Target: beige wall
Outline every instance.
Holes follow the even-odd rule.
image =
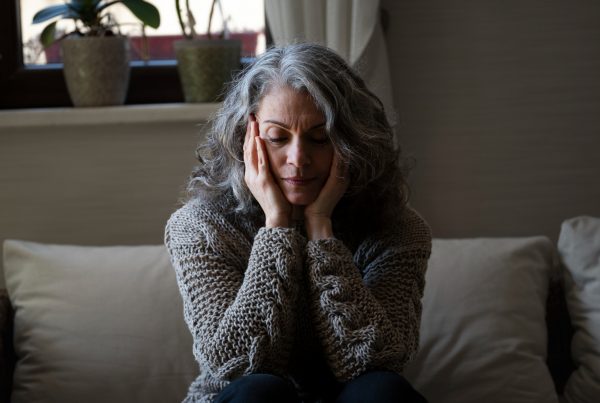
[[[462,1],[435,1],[383,0],[389,16],[388,39],[394,94],[404,149],[418,161],[410,179],[413,185],[413,203],[431,222],[435,235],[444,237],[486,235],[501,236],[543,234],[556,238],[561,221],[567,217],[584,214],[600,216],[600,2],[586,1],[578,2],[535,0]]]
[[[2,188],[0,195],[0,238],[24,238],[35,241],[62,243],[102,244],[137,243],[161,243],[165,221],[176,204],[180,192],[194,162],[194,150],[198,137],[195,126],[189,123],[170,123],[79,126],[56,127],[52,131],[31,128],[6,130],[0,136],[0,181]]]
[[[0,243],[9,238],[41,242],[89,245],[162,244],[165,222],[176,207],[187,177],[195,162],[194,153],[197,141],[201,138],[200,130],[193,121],[145,123],[78,125],[43,127],[0,128]],[[4,281],[0,277],[0,289]]]

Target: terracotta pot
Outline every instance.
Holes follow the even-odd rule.
[[[221,101],[224,85],[231,80],[234,73],[240,68],[241,44],[240,40],[182,40],[173,42],[178,65],[178,70],[186,102],[192,103]]]
[[[129,43],[127,37],[113,36],[111,37],[77,37],[67,38],[61,41],[61,49],[63,53],[64,74],[69,94],[75,107],[119,105],[124,103],[128,87],[130,70],[129,61]]]

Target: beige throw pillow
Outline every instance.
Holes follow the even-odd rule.
[[[432,253],[426,276],[420,339],[420,351],[406,369],[406,375],[413,385],[433,403],[549,403],[558,402],[553,382],[545,362],[547,342],[545,319],[545,308],[550,276],[557,263],[555,248],[545,236],[528,238],[464,239],[450,240],[434,239]]]
[[[85,403],[178,402],[184,398],[188,387],[198,371],[192,352],[192,339],[183,320],[181,299],[167,253],[163,246],[136,246],[94,247],[51,245],[20,241],[5,241],[4,246],[4,269],[7,289],[15,311],[15,349],[18,357],[11,403]]]

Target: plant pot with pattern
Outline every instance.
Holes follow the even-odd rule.
[[[114,20],[111,14],[106,11],[108,7],[119,3],[125,6],[145,25],[157,28],[160,23],[160,16],[156,7],[144,0],[71,0],[64,3],[47,7],[34,14],[33,23],[39,23],[51,20],[52,22],[45,27],[41,35],[41,42],[45,48],[60,40],[64,66],[63,71],[69,94],[74,106],[102,106],[123,104],[126,97],[129,80],[129,45],[127,37],[119,34],[119,26]],[[58,22],[67,19],[75,20],[75,29],[61,36],[56,39],[56,26]]]
[[[240,68],[241,50],[241,41],[223,38],[226,34],[226,28],[221,36],[217,38],[210,32],[212,19],[214,14],[215,6],[219,4],[219,0],[213,0],[209,17],[208,30],[205,39],[200,38],[195,31],[195,21],[187,0],[186,7],[187,22],[183,18],[179,0],[176,0],[176,5],[178,17],[185,39],[174,42],[174,47],[178,66],[178,70],[186,103],[213,102],[220,101],[226,83],[230,81],[234,73]]]

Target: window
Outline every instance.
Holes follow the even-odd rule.
[[[60,4],[62,0],[2,0],[0,4],[0,108],[14,108],[64,106],[71,105],[62,74],[62,66],[58,44],[42,51],[36,38],[46,24],[31,25],[34,13],[47,5]],[[131,38],[132,66],[127,103],[183,102],[183,99],[171,42],[181,38],[181,30],[175,13],[175,1],[150,1],[161,10],[161,27],[157,30],[146,28],[146,41],[142,36],[142,29],[128,10],[120,5],[111,6],[111,13],[122,26],[122,31]],[[253,57],[265,50],[267,39],[263,0],[221,0],[226,27],[232,37],[242,39],[243,58]],[[197,32],[204,32],[208,23],[208,11],[211,2],[207,0],[195,0],[191,5],[197,20]],[[216,11],[211,32],[221,32],[223,28],[223,19]]]

